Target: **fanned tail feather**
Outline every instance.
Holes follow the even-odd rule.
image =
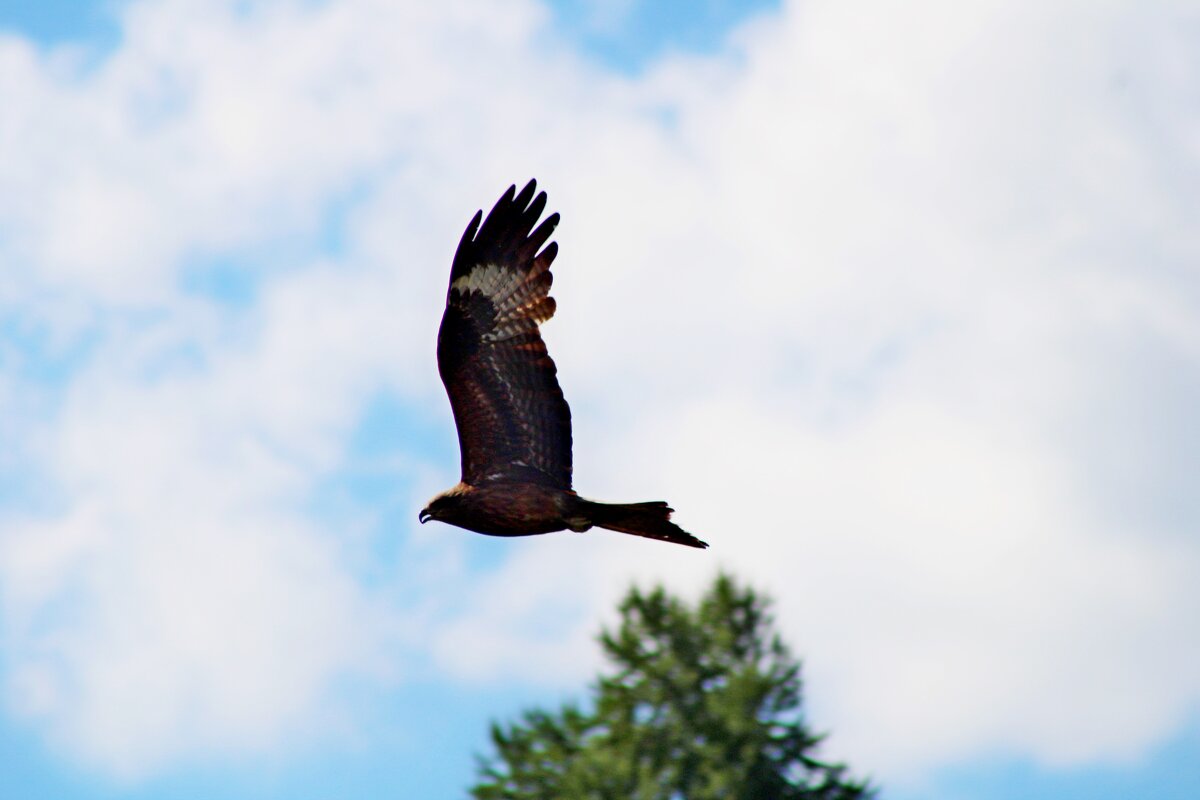
[[[616,504],[582,501],[581,511],[595,526],[628,534],[704,549],[709,545],[669,521],[673,510],[664,501],[659,501],[625,504]]]

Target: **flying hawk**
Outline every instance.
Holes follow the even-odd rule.
[[[512,185],[482,222],[478,211],[464,232],[453,261],[445,310],[439,331],[437,351],[439,371],[449,397],[459,437],[462,481],[432,499],[419,515],[420,523],[433,519],[492,536],[524,536],[568,529],[582,533],[594,526],[703,549],[708,546],[670,521],[672,510],[664,501],[612,505],[583,499],[572,490],[572,440],[570,410],[556,378],[556,369],[537,328],[554,314],[555,302],[548,294],[553,279],[549,268],[557,253],[557,243],[546,244],[560,219],[555,212],[535,228],[548,199],[531,180],[518,195]]]

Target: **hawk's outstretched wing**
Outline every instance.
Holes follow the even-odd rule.
[[[518,194],[511,186],[480,225],[482,212],[477,213],[465,231],[453,261],[446,308],[438,334],[438,368],[451,403],[459,437],[463,482],[476,485],[489,479],[510,478],[570,489],[572,468],[570,412],[556,377],[556,369],[537,328],[554,314],[555,302],[548,294],[553,279],[549,269],[558,249],[554,242],[540,250],[559,221],[554,213],[533,230],[547,203],[544,191],[535,197],[536,181],[532,181]]]

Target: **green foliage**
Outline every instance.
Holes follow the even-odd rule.
[[[820,762],[812,756],[819,739],[806,729],[801,712],[800,667],[773,629],[767,601],[722,574],[694,610],[658,587],[646,595],[634,588],[620,605],[622,620],[618,631],[602,633],[601,642],[616,671],[599,679],[592,713],[568,705],[557,715],[529,710],[518,724],[491,727],[495,756],[480,761],[480,782],[471,790],[475,800],[855,800],[872,796],[867,786],[844,778],[844,767]]]

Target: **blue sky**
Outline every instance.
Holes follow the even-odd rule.
[[[601,662],[593,638],[630,582],[660,581],[693,595],[723,566],[773,594],[784,634],[803,659],[813,726],[831,731],[827,753],[880,782],[884,798],[1184,798],[1200,794],[1198,514],[1185,477],[1200,468],[1191,419],[1200,372],[1198,28],[1178,3],[881,3],[560,3],[170,2],[0,2],[0,146],[0,235],[0,727],[0,796],[52,798],[462,797],[491,721],[582,695]],[[575,417],[577,488],[595,498],[670,498],[682,524],[714,544],[703,554],[601,534],[500,541],[414,520],[424,499],[456,480],[457,445],[432,354],[449,255],[471,213],[533,175],[562,214],[555,288],[560,311],[545,331]]]

